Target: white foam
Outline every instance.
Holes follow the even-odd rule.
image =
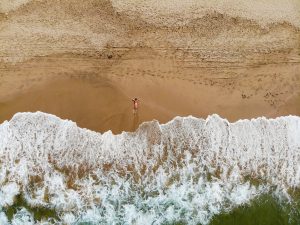
[[[13,225],[35,225],[34,220],[32,216],[26,209],[23,208],[19,210],[14,216],[11,223]]]
[[[74,224],[74,223],[76,220],[75,216],[71,213],[67,213],[63,215],[63,222],[66,224]]]
[[[19,188],[17,184],[15,183],[9,183],[4,185],[3,185],[0,190],[0,207],[7,206],[9,206],[13,204],[14,197],[18,194],[19,194]]]
[[[230,123],[216,115],[209,116],[206,120],[192,117],[178,117],[166,124],[161,125],[155,121],[142,124],[136,132],[113,135],[110,131],[103,134],[79,128],[73,122],[61,119],[53,115],[38,112],[36,113],[18,113],[11,120],[0,125],[0,156],[1,170],[7,171],[1,185],[2,190],[9,185],[14,184],[13,190],[21,191],[29,204],[55,208],[65,223],[70,224],[74,221],[112,224],[118,222],[124,224],[157,224],[182,220],[186,220],[188,224],[208,224],[212,216],[249,202],[260,194],[269,192],[271,186],[277,186],[277,193],[286,193],[288,188],[300,187],[300,169],[300,118],[295,116],[282,117],[275,119],[261,118]],[[247,178],[248,176],[260,181],[258,186],[251,185]],[[20,192],[14,191],[4,201],[11,203],[11,198]],[[37,176],[41,178],[32,181],[32,178]]]
[[[8,225],[9,223],[7,218],[4,212],[0,212],[0,224],[4,225]]]

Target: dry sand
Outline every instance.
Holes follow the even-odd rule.
[[[79,4],[76,0],[66,1],[20,1],[16,1],[16,5],[5,1],[0,6],[0,122],[9,119],[17,112],[30,111],[43,111],[77,122],[79,126],[103,132],[109,130],[118,133],[124,130],[133,132],[141,122],[156,119],[164,123],[177,116],[191,115],[201,117],[216,113],[232,121],[260,116],[273,117],[292,114],[300,115],[300,39],[299,24],[300,12],[297,1],[278,1],[271,10],[267,2],[263,5],[259,5],[259,10],[252,9],[246,2],[240,1],[240,6],[233,1],[229,1],[227,6],[221,7],[218,1],[201,1],[185,4],[178,0],[170,9],[163,3],[160,9],[150,8],[151,0],[135,5],[134,1],[111,1],[89,0]],[[142,103],[137,116],[133,116],[131,98],[138,97]]]

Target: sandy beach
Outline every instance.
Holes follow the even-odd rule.
[[[63,118],[72,120],[82,127],[103,132],[111,129],[115,134],[124,131],[134,131],[140,123],[155,119],[165,123],[177,116],[186,116],[191,115],[204,118],[215,113],[232,121],[263,116],[272,118],[285,115],[300,115],[300,37],[298,23],[298,12],[284,11],[280,18],[268,11],[255,19],[254,9],[246,8],[240,16],[236,8],[231,8],[226,13],[216,6],[214,11],[201,11],[202,3],[181,5],[192,12],[195,18],[190,18],[185,14],[176,14],[180,3],[176,2],[170,10],[178,16],[177,21],[171,14],[164,14],[164,9],[154,9],[137,14],[140,5],[124,4],[118,1],[91,1],[75,6],[75,1],[66,2],[38,1],[21,1],[15,5],[11,4],[3,5],[0,20],[0,122],[8,120],[17,112],[40,111],[51,113]],[[133,116],[131,98],[138,97],[142,103],[137,116]],[[160,15],[151,17],[156,11]],[[131,5],[133,10],[127,10]]]
[[[253,65],[242,64],[238,66],[229,65],[221,67],[214,63],[203,63],[196,67],[184,67],[175,59],[160,56],[150,49],[141,48],[129,50],[117,59],[109,59],[102,57],[90,57],[71,54],[40,57],[10,66],[2,67],[0,100],[1,122],[10,119],[16,112],[39,111],[47,112],[63,118],[75,121],[79,126],[101,132],[112,130],[115,134],[124,131],[134,131],[140,123],[156,119],[163,123],[167,122],[177,116],[186,116],[191,115],[205,118],[209,115],[216,113],[223,117],[233,121],[240,119],[264,116],[270,118],[286,115],[300,115],[299,92],[300,88],[300,63],[284,63]],[[137,116],[132,115],[132,97],[138,97],[140,101],[140,108]]]

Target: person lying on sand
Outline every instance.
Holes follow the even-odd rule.
[[[132,98],[133,104],[133,113],[136,114],[138,110],[139,102],[140,101],[136,98],[134,98],[133,100]]]

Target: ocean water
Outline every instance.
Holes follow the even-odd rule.
[[[78,127],[74,122],[61,119],[53,115],[38,112],[36,113],[18,113],[10,120],[0,125],[0,224],[187,224],[191,225],[198,224],[206,225],[213,224],[300,224],[299,192],[300,176],[300,117],[289,116],[272,119],[260,118],[249,120],[242,120],[231,123],[215,114],[205,119],[190,117],[177,117],[166,124],[160,124],[155,121],[144,123],[133,133],[124,132],[115,136],[109,131],[102,134]]]

